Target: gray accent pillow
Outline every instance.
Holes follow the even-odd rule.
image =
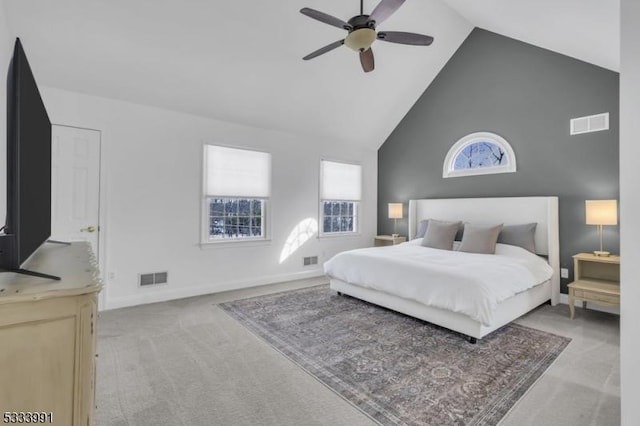
[[[430,219],[423,239],[421,245],[427,247],[445,250],[452,250],[453,246],[454,238],[460,226],[461,222],[449,222]]]
[[[494,225],[477,225],[466,223],[464,228],[464,232],[460,246],[458,250],[464,252],[486,254],[495,254],[495,249],[499,234],[504,224]]]
[[[414,238],[423,238],[425,234],[429,224],[429,219],[419,221],[418,229]],[[454,239],[456,241],[461,241],[464,229],[464,224],[460,223],[460,225]]]
[[[415,238],[423,238],[426,232],[429,222],[428,218],[425,220],[421,220],[419,223],[417,232],[415,236]]]
[[[526,223],[528,224],[508,225],[504,226],[498,237],[498,243],[507,244],[521,247],[533,253],[536,253],[535,240],[535,231],[538,223]]]

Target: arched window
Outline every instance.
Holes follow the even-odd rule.
[[[443,178],[488,174],[508,173],[516,171],[516,160],[514,152],[509,143],[503,138],[497,134],[486,132],[476,132],[468,135],[462,138],[455,143],[448,152],[443,165]]]

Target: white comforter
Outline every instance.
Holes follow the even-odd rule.
[[[491,326],[494,312],[500,302],[550,279],[554,271],[545,260],[519,247],[497,244],[495,255],[477,254],[428,248],[421,246],[419,239],[394,246],[358,249],[339,253],[324,264],[324,271],[330,277],[352,284],[377,290],[416,301],[423,304],[463,314],[487,326]]]

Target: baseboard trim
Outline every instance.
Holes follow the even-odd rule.
[[[239,281],[186,288],[165,290],[152,293],[140,294],[106,300],[105,306],[103,310],[108,310],[134,306],[203,295],[247,288],[303,279],[320,277],[324,275],[322,270],[317,269],[315,270],[269,276],[258,279]],[[620,315],[620,309],[589,303],[588,309]],[[559,302],[568,305],[568,294],[560,294]],[[582,300],[575,300],[574,306],[582,307]]]
[[[594,303],[588,303],[587,309],[597,311],[605,312],[620,315],[620,309],[618,308],[598,305]],[[569,303],[567,294],[560,294],[560,303],[568,305]],[[575,300],[573,305],[582,308],[582,300]]]
[[[202,286],[198,286],[182,288],[169,288],[163,285],[163,288],[152,293],[147,291],[152,289],[142,289],[142,293],[123,297],[107,299],[104,310],[108,310],[160,302],[197,296],[266,285],[283,282],[319,277],[324,276],[323,270],[319,269],[313,269],[315,270],[268,276],[258,279],[221,283],[210,284]]]

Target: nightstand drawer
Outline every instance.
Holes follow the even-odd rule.
[[[579,299],[590,301],[600,302],[614,304],[619,304],[619,295],[608,295],[589,291],[579,290],[574,290],[574,296]]]

